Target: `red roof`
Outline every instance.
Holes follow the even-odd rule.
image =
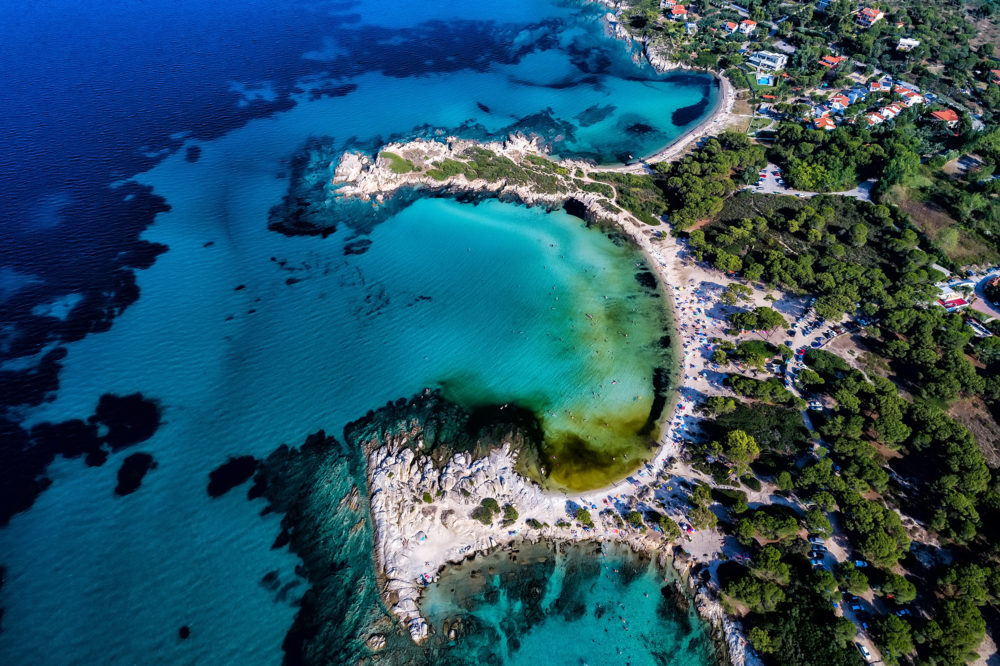
[[[725,22],[725,27],[730,31],[735,31],[737,28],[737,24],[733,22]]]
[[[968,305],[968,303],[965,299],[961,298],[949,299],[951,300],[945,301],[940,299],[939,298],[937,302],[941,305],[946,308],[953,308]]]
[[[940,120],[947,122],[955,122],[959,120],[957,113],[951,109],[944,109],[946,110],[932,112],[932,116]]]
[[[836,126],[835,122],[831,119],[827,117],[821,117],[814,120],[814,125],[816,129],[834,129]]]
[[[763,98],[770,99],[776,99],[776,97],[774,95],[764,94],[760,96]]]
[[[685,15],[687,12],[686,8],[682,5],[677,5],[671,8],[671,15],[676,16]]]
[[[1000,69],[992,69],[991,72],[994,81],[1000,83]]]
[[[746,19],[741,22],[742,25],[747,26],[756,26],[757,24],[755,21],[747,19]]]

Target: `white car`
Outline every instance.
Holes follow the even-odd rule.
[[[871,663],[872,661],[872,657],[871,653],[868,648],[859,642],[857,642],[856,645],[866,662]]]

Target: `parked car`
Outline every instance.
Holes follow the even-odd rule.
[[[867,649],[868,648],[859,642],[856,642],[856,645],[865,661],[871,663],[872,659],[871,652]]]
[[[864,568],[868,566],[867,562],[863,560],[854,560],[853,563],[856,568]]]
[[[809,543],[817,545],[821,545],[825,543],[825,541],[822,537],[816,536],[809,536]]]
[[[911,615],[911,611],[908,609],[904,608],[904,609],[897,610],[895,614],[900,617],[909,616]]]

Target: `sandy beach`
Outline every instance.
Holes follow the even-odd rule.
[[[682,367],[677,372],[678,398],[672,410],[664,416],[658,449],[653,457],[625,479],[605,488],[576,494],[548,491],[516,472],[516,452],[508,445],[492,450],[487,457],[475,459],[468,454],[458,454],[445,464],[436,466],[420,452],[419,432],[381,443],[370,453],[368,474],[376,539],[376,559],[384,577],[383,586],[390,607],[418,643],[431,631],[419,611],[420,589],[436,579],[444,566],[523,539],[565,541],[619,541],[658,557],[662,563],[671,562],[674,546],[681,545],[685,565],[717,562],[724,552],[724,538],[717,530],[692,530],[686,516],[688,505],[680,481],[709,480],[680,461],[682,441],[696,435],[698,418],[691,413],[703,396],[718,393],[721,387],[710,380],[709,339],[722,333],[724,322],[705,313],[710,297],[700,291],[706,283],[717,282],[720,276],[683,258],[684,248],[670,236],[655,238],[655,229],[635,221],[622,220],[622,229],[643,249],[667,291],[677,329]],[[722,627],[735,664],[755,663],[745,650],[745,641],[737,624],[732,623],[705,589],[696,598],[703,615]],[[686,530],[677,545],[650,528],[635,529],[619,518],[629,511],[650,509],[666,513]],[[488,525],[472,518],[472,513],[486,497],[515,507],[520,516],[509,524],[502,524],[499,515]],[[594,527],[586,528],[572,517],[578,507],[589,511]],[[529,518],[543,526],[530,527]]]

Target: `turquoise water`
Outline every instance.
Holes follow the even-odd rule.
[[[0,598],[4,610],[0,657],[4,663],[277,663],[303,587],[288,549],[271,549],[281,519],[237,491],[211,501],[206,494],[207,474],[231,455],[264,456],[282,443],[296,445],[320,427],[338,435],[344,424],[387,402],[435,385],[463,404],[514,401],[535,410],[553,441],[600,440],[604,422],[634,425],[650,412],[652,369],[659,361],[660,301],[635,280],[637,256],[571,216],[493,202],[474,205],[439,199],[421,200],[373,228],[358,220],[326,238],[283,236],[267,230],[268,212],[287,191],[290,158],[310,137],[327,136],[341,149],[372,149],[385,140],[418,135],[495,136],[512,128],[545,133],[558,153],[605,161],[651,153],[692,125],[715,103],[715,89],[707,77],[662,78],[634,66],[620,45],[600,36],[595,12],[541,1],[466,5],[362,3],[357,23],[387,29],[385,41],[365,40],[373,54],[406,37],[389,29],[420,27],[424,34],[451,39],[466,26],[423,24],[430,19],[494,21],[505,39],[483,45],[490,62],[450,63],[431,38],[422,45],[434,66],[404,53],[393,67],[355,49],[347,31],[296,56],[328,67],[287,95],[294,106],[257,117],[213,138],[192,139],[134,179],[170,205],[141,236],[170,248],[135,274],[140,297],[114,318],[110,329],[69,343],[53,400],[8,414],[24,426],[90,416],[101,395],[140,393],[160,403],[164,424],[136,450],[154,454],[157,464],[133,495],[113,495],[121,452],[101,468],[59,458],[47,470],[53,484],[0,532],[0,561],[8,570]],[[232,113],[285,95],[282,81],[235,77],[225,88],[243,92]],[[370,575],[370,533],[365,525],[344,546],[345,580],[357,582]],[[544,644],[572,628],[556,622],[540,626],[503,659],[514,664],[545,653]],[[79,292],[54,294],[40,313],[71,321]],[[364,619],[381,612],[369,596],[345,600],[345,612]],[[280,596],[260,580],[271,571],[291,588]],[[372,243],[365,254],[347,254],[343,249],[362,235]],[[637,602],[628,617],[645,627],[652,611]],[[346,471],[329,479],[342,496],[353,483]],[[44,279],[4,270],[18,288]],[[348,86],[340,96],[315,95],[309,90],[330,85]],[[71,230],[112,245],[98,227]],[[123,201],[137,194],[126,184],[107,196]],[[16,370],[32,359],[23,356],[3,365]],[[192,627],[189,641],[176,637],[181,624]],[[36,263],[44,264],[49,253],[41,242]],[[224,22],[223,2],[210,20]]]
[[[540,657],[553,666],[578,666],[582,664],[605,664],[701,666],[712,652],[711,639],[693,611],[682,600],[679,606],[673,584],[655,564],[640,558],[622,546],[563,546],[558,549],[545,544],[524,546],[512,556],[500,552],[456,567],[427,589],[422,607],[435,633],[432,643],[442,643],[440,657],[458,659],[472,655],[520,666],[538,665]],[[455,640],[448,640],[447,630],[458,625]]]

